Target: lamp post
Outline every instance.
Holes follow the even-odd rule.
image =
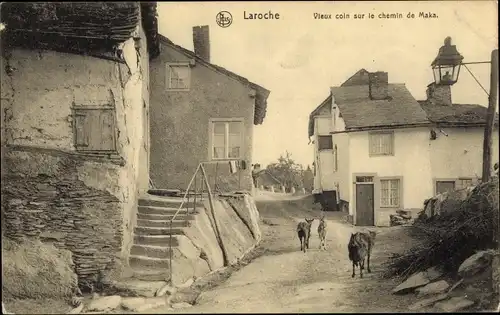
[[[460,72],[460,68],[462,64],[463,57],[457,50],[456,46],[451,44],[451,37],[447,37],[444,41],[444,45],[439,49],[438,56],[434,60],[431,65],[433,71],[435,83],[438,85],[452,85],[456,83]]]
[[[461,66],[464,65],[474,78],[479,85],[484,89],[467,67],[466,64],[484,64],[489,63],[491,67],[490,78],[490,91],[488,94],[488,106],[486,120],[486,125],[484,131],[483,152],[482,181],[487,182],[491,176],[492,152],[491,152],[493,128],[494,124],[495,112],[498,95],[498,49],[493,50],[491,54],[491,60],[482,62],[470,62],[466,63],[462,62],[463,58],[458,52],[455,45],[451,45],[451,37],[447,37],[444,42],[444,46],[440,48],[438,55],[432,63],[431,66],[433,70],[435,83],[441,85],[452,85],[457,82]],[[500,223],[500,218],[499,209],[495,209],[495,213],[493,225],[493,243],[497,250],[497,255],[494,256],[492,264],[492,281],[494,293],[498,294],[500,289],[499,278],[500,280],[500,266],[499,247],[500,243],[498,238],[500,233],[499,229]],[[492,306],[497,309],[497,304]]]
[[[437,56],[431,64],[433,70],[435,85],[452,85],[456,83],[459,77],[461,66],[465,66],[471,64],[491,64],[491,70],[490,91],[488,95],[489,101],[486,120],[486,125],[484,134],[483,153],[482,182],[489,181],[491,174],[491,167],[492,163],[491,158],[492,135],[498,91],[498,49],[492,51],[490,61],[472,62],[463,63],[464,57],[458,52],[456,46],[451,44],[451,37],[447,37],[444,41],[444,45],[440,48]],[[478,80],[474,77],[475,80],[480,84]]]

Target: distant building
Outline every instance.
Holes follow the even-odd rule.
[[[486,113],[486,107],[475,105],[452,104],[450,86],[428,85],[426,101],[417,101],[403,84],[388,83],[388,74],[384,72],[370,73],[363,68],[339,87],[332,87],[329,96],[311,113],[309,123],[309,136],[314,139],[315,174],[314,187],[317,196],[327,208],[338,210],[337,203],[349,203],[349,212],[355,224],[367,226],[389,224],[389,215],[397,209],[421,209],[424,200],[440,192],[465,186],[477,181],[482,168],[482,147]],[[498,128],[493,134],[493,156],[498,157]]]

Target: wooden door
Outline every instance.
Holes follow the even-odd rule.
[[[436,194],[440,194],[446,192],[450,192],[454,191],[455,187],[455,181],[437,181],[436,184]]]
[[[372,182],[368,184],[356,184],[356,226],[374,226],[374,186]]]

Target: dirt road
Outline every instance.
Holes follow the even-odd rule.
[[[311,210],[311,198],[288,200],[282,198],[265,198],[257,203],[262,219],[263,238],[262,243],[264,254],[236,272],[225,282],[211,290],[201,294],[196,304],[192,307],[174,311],[188,313],[275,312],[408,312],[408,305],[415,301],[413,296],[394,296],[389,293],[398,283],[380,278],[381,264],[387,257],[388,251],[392,252],[399,247],[404,248],[406,240],[402,228],[387,228],[377,229],[378,233],[371,274],[365,273],[364,278],[351,278],[351,265],[347,256],[347,244],[350,234],[355,228],[341,221],[341,215],[334,213],[327,213],[328,222],[327,251],[318,250],[319,242],[316,230],[319,221],[313,221],[310,249],[307,253],[299,252],[300,246],[295,230],[297,222],[305,217],[318,217],[320,212]]]

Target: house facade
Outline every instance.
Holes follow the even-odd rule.
[[[363,68],[339,87],[332,87],[329,97],[310,114],[309,135],[314,139],[315,153],[315,192],[323,203],[329,205],[348,204],[349,214],[356,225],[373,226],[389,225],[389,215],[398,209],[421,209],[424,200],[452,186],[456,188],[471,184],[475,173],[481,170],[482,150],[482,129],[486,108],[473,104],[476,111],[483,113],[483,118],[472,122],[457,124],[450,115],[461,111],[467,112],[463,105],[451,104],[451,92],[449,105],[442,104],[441,96],[445,87],[432,85],[428,86],[428,99],[418,103],[403,84],[389,84],[387,72],[370,73]],[[495,140],[494,157],[498,152],[498,145]],[[448,106],[444,111],[437,106]],[[498,130],[494,137],[498,140]],[[433,110],[441,114],[434,114]]]
[[[265,116],[269,91],[228,70],[210,63],[210,43],[208,26],[198,26],[193,28],[194,53],[175,44],[165,37],[160,36],[161,54],[150,64],[151,82],[151,166],[150,176],[155,187],[185,190],[199,163],[206,162],[205,167],[208,179],[213,189],[221,191],[243,190],[252,191],[253,185],[251,165],[252,161],[252,145],[254,125],[262,124]],[[231,173],[229,161],[236,161],[239,166],[238,171]]]
[[[139,195],[147,191],[149,166],[149,61],[157,52],[156,3],[96,3],[39,4],[9,3],[2,4],[2,20],[7,26],[2,32],[1,86],[2,138],[2,211],[3,236],[15,239],[35,237],[71,251],[80,283],[94,283],[101,271],[114,269],[119,261],[126,264],[132,242]],[[93,18],[95,24],[85,27],[68,16],[78,16],[83,20]],[[99,19],[95,19],[94,12],[100,12]]]

